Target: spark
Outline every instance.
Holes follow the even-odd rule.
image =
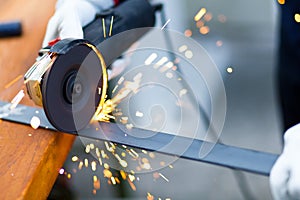
[[[191,50],[187,50],[185,53],[185,57],[189,59],[191,59],[193,56],[193,52]]]
[[[12,106],[11,104],[10,109],[12,109],[16,108],[17,104],[18,105],[25,95],[24,92],[24,90],[20,90],[17,94],[12,100],[11,102]]]
[[[88,167],[89,165],[88,158],[87,160],[85,157],[84,162],[85,167]]]
[[[143,117],[143,113],[139,111],[136,111],[136,116],[139,117]]]
[[[112,15],[111,20],[109,34],[110,37],[112,34],[112,28],[114,19],[114,15],[113,17]]]
[[[171,19],[168,19],[164,25],[162,26],[161,30],[162,30],[170,23]]]
[[[99,190],[101,186],[100,181],[97,177],[98,176],[94,176],[93,178],[94,182],[93,180],[93,185],[95,189],[95,190]]]
[[[185,30],[184,35],[187,37],[191,37],[192,35],[192,31],[190,29],[186,29],[188,30]]]
[[[174,66],[174,63],[171,61],[170,61],[164,65],[159,71],[159,72],[163,73]]]
[[[169,178],[168,180],[163,174],[159,173],[159,176],[163,178],[166,182],[169,182]]]
[[[126,128],[129,130],[131,130],[133,128],[133,124],[126,124]]]
[[[18,81],[24,76],[22,75],[20,75],[18,76],[10,82],[3,87],[6,89],[10,87]]]
[[[59,174],[62,174],[60,175],[64,174],[65,171],[62,167],[59,171]]]
[[[117,89],[119,85],[116,85],[112,91],[112,93],[116,93],[115,92]]]
[[[112,184],[115,185],[116,183],[116,181],[114,177],[111,177]]]
[[[104,38],[106,38],[106,33],[105,20],[106,19],[102,18],[102,25]]]
[[[154,200],[154,196],[150,193],[148,191],[147,196],[147,200]]]
[[[127,174],[122,170],[120,170],[120,173],[123,180],[126,180],[127,176]]]
[[[221,47],[223,44],[224,43],[220,40],[219,39],[216,43],[216,46]]]
[[[188,49],[187,45],[183,45],[179,47],[178,51],[181,53],[187,50]]]
[[[200,33],[204,35],[208,34],[210,30],[208,26],[204,26],[200,28],[199,31]]]
[[[208,12],[204,15],[204,19],[207,23],[208,22],[212,19],[212,14]]]
[[[163,57],[155,64],[154,68],[156,69],[160,66],[162,65],[168,61],[168,58],[167,57]]]
[[[78,161],[80,159],[76,156],[73,156],[71,160],[74,162]]]
[[[285,5],[285,0],[277,0],[279,4],[283,5],[284,3]]]
[[[40,125],[40,123],[41,123],[39,118],[35,116],[34,115],[31,119],[30,124],[33,129],[37,129]]]
[[[187,89],[182,89],[181,91],[180,89],[179,96],[181,97],[187,93]]]
[[[86,153],[90,153],[90,145],[86,145],[85,151]]]
[[[92,169],[92,171],[96,171],[96,167],[97,165],[95,161],[92,161],[91,165]]]
[[[81,170],[83,166],[83,162],[81,160],[78,165],[78,169]]]
[[[155,53],[152,53],[145,61],[145,63],[144,61],[145,65],[149,65],[159,56]]]
[[[170,79],[173,78],[173,74],[171,72],[167,72],[166,75],[166,77]]]
[[[106,169],[104,169],[103,172],[105,178],[111,178],[112,176],[112,174],[110,170]]]
[[[203,26],[204,26],[204,22],[202,20],[198,20],[200,21],[197,21],[196,26],[199,28]]]
[[[229,74],[233,73],[233,68],[231,67],[229,67],[226,69]]]
[[[127,179],[130,186],[133,191],[136,191],[136,187],[133,182],[132,182],[128,179]]]
[[[204,15],[206,12],[206,8],[201,8],[195,16],[194,19],[195,21],[199,21]]]
[[[126,79],[123,77],[121,77],[118,81],[119,86],[121,83],[122,85],[122,82]]]
[[[296,13],[294,16],[295,21],[298,23],[300,22],[300,14]]]

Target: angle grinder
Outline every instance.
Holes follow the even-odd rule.
[[[40,56],[30,69],[27,72],[24,77],[28,93],[30,97],[37,105],[42,106],[49,121],[59,131],[75,133],[84,128],[88,125],[96,110],[103,106],[106,95],[107,86],[108,82],[107,77],[107,67],[135,42],[146,33],[149,29],[142,30],[127,36],[122,41],[110,39],[108,43],[104,41],[109,37],[105,37],[105,30],[102,25],[108,24],[109,26],[113,15],[114,19],[112,34],[117,34],[132,29],[146,27],[153,27],[155,22],[155,12],[157,6],[151,6],[147,0],[128,0],[115,7],[96,16],[93,22],[83,28],[84,34],[84,39],[66,39],[60,40],[49,46],[40,50]]]

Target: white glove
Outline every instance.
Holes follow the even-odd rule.
[[[300,123],[286,131],[284,138],[284,147],[283,152],[278,159],[273,167],[271,171],[270,178],[271,191],[275,200],[283,200],[300,199],[300,140]]]
[[[53,40],[58,37],[61,39],[70,38],[83,39],[83,34],[82,27],[88,24],[94,19],[96,14],[101,12],[103,10],[110,8],[114,6],[114,0],[58,0],[56,6],[56,10],[54,14],[49,21],[43,43],[43,47],[48,46],[48,42]]]

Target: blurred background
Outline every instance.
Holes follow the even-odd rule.
[[[170,19],[168,28],[179,32],[191,38],[204,47],[220,71],[224,82],[227,99],[227,113],[221,140],[226,144],[245,148],[280,154],[282,128],[278,104],[276,79],[278,20],[279,15],[277,2],[270,0],[263,1],[257,0],[229,0],[225,1],[215,0],[174,0],[170,1],[161,0],[164,4],[166,19]],[[170,165],[166,165],[159,170],[153,172],[136,174],[131,183],[124,181],[115,184],[105,176],[105,166],[98,165],[95,170],[90,162],[87,168],[84,160],[94,160],[93,156],[89,154],[86,145],[95,142],[77,138],[51,193],[49,199],[172,199],[271,199],[268,177],[234,171],[230,169],[184,159],[178,159]],[[157,154],[154,162],[164,166],[164,160],[169,160],[167,156]],[[194,17],[203,8],[207,9],[201,20],[195,21]],[[160,15],[157,15],[157,26],[161,28]],[[120,174],[112,169],[111,173]],[[116,83],[112,80],[111,85]],[[176,119],[172,122],[176,124]]]

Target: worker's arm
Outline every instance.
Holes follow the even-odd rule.
[[[300,199],[300,140],[300,123],[286,131],[284,138],[284,147],[283,151],[281,155],[276,162],[271,172],[270,179],[270,183],[273,196],[275,200],[281,200]]]

